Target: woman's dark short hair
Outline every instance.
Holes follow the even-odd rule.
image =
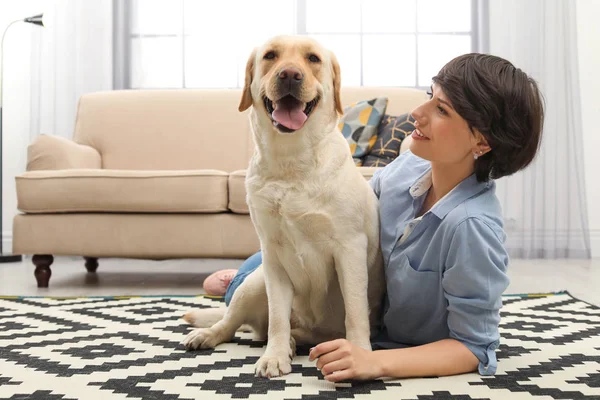
[[[499,57],[484,54],[472,53],[459,56],[445,65],[432,80],[440,86],[458,114],[466,120],[471,130],[477,129],[488,141],[491,151],[475,160],[475,173],[478,181],[485,181],[510,175],[526,167],[533,160],[540,145],[544,115],[543,99],[536,82],[526,74],[508,61]]]

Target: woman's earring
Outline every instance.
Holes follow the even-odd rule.
[[[477,160],[479,156],[476,151],[474,154],[473,152],[473,156],[475,160]]]

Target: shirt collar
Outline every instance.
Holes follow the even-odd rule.
[[[442,219],[452,210],[466,200],[489,188],[493,184],[491,181],[485,182],[478,182],[475,174],[472,174],[457,185],[431,208],[430,212]],[[432,174],[430,166],[424,173],[419,176],[409,188],[409,192],[412,197],[416,199],[426,193],[430,188],[432,184]]]
[[[432,172],[430,166],[425,172],[418,177],[410,187],[409,190],[410,193],[413,198],[417,198],[420,197],[428,191],[432,184]]]

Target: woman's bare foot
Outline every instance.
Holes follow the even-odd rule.
[[[214,296],[224,296],[229,285],[236,274],[238,270],[234,269],[229,269],[225,270],[221,270],[217,271],[210,275],[204,280],[203,287],[204,291],[209,295]]]

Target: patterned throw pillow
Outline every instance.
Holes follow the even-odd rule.
[[[339,121],[338,126],[343,135],[349,143],[351,152],[356,165],[362,165],[362,160],[369,152],[377,137],[377,130],[387,107],[388,101],[388,97],[378,97],[370,100],[360,101],[344,108],[344,114]]]
[[[400,116],[394,116],[385,114],[379,127],[375,143],[368,154],[364,159],[363,166],[380,167],[387,165],[395,159],[399,154],[401,144],[405,137],[409,136],[415,128],[414,121],[409,112]]]

